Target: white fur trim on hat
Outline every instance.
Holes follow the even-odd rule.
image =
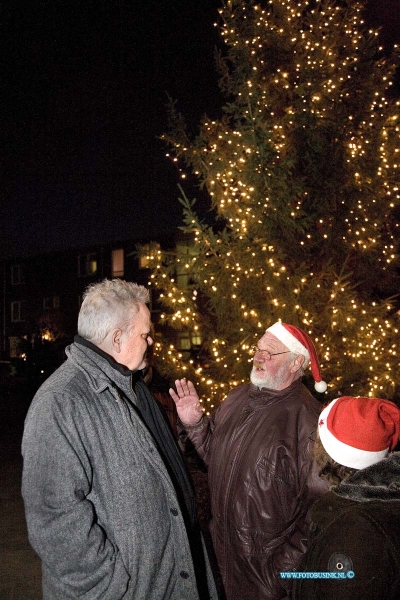
[[[273,335],[279,340],[291,351],[295,353],[304,355],[309,362],[310,360],[310,355],[308,349],[298,340],[278,321],[267,329],[266,331],[271,333]]]
[[[338,397],[328,405],[320,414],[318,425],[318,430],[321,441],[326,451],[335,461],[344,466],[356,469],[362,469],[378,462],[387,456],[389,452],[389,448],[375,452],[357,449],[342,442],[335,437],[328,428],[327,424],[328,416],[333,406],[339,399]]]

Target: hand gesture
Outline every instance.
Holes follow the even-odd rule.
[[[176,405],[178,415],[182,423],[188,425],[194,425],[198,423],[202,417],[203,413],[197,392],[192,382],[185,379],[175,380],[176,392],[171,388],[169,392]]]

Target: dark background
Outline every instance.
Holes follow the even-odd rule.
[[[203,113],[217,117],[222,103],[214,60],[214,48],[220,44],[219,29],[213,25],[218,19],[219,0],[79,0],[33,0],[26,2],[11,0],[0,5],[0,71],[2,75],[0,117],[1,152],[0,157],[0,256],[19,255],[137,237],[154,239],[175,229],[181,222],[181,207],[177,201],[179,180],[175,168],[165,156],[166,148],[158,138],[167,128],[167,94],[176,99],[190,126],[195,129]],[[383,26],[382,41],[387,45],[400,39],[400,0],[370,0],[368,17],[373,24]]]

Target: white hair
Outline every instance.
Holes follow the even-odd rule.
[[[133,317],[139,310],[140,302],[149,303],[149,292],[144,286],[118,279],[106,280],[90,285],[85,290],[78,318],[78,335],[97,345],[102,343],[111,330],[119,327],[123,332],[128,333],[132,326]]]

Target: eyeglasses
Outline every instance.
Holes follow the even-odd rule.
[[[276,353],[272,353],[265,349],[261,349],[256,346],[252,346],[250,349],[250,353],[254,355],[258,353],[262,355],[265,360],[271,360],[271,357],[277,355],[286,354],[284,353],[289,353],[292,351],[288,351]]]

